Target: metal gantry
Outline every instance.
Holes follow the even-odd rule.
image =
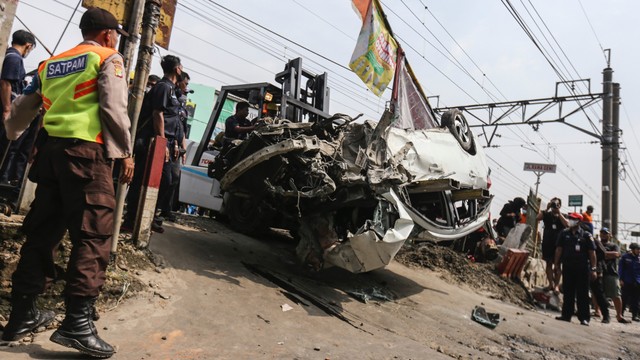
[[[579,127],[566,121],[567,118],[592,106],[605,97],[605,93],[591,93],[568,95],[558,95],[558,85],[568,82],[556,82],[556,93],[554,97],[479,104],[444,107],[438,107],[433,110],[440,115],[447,111],[457,109],[467,114],[481,123],[468,126],[482,128],[482,134],[488,146],[490,146],[496,134],[498,126],[529,125],[537,131],[540,125],[546,123],[561,123],[596,138],[602,143],[603,139],[602,135],[590,130]],[[553,108],[557,108],[557,114],[545,119],[538,119],[544,114],[548,114]],[[519,121],[506,122],[505,120],[519,111]],[[591,83],[589,79],[571,80],[570,83],[581,82]],[[565,103],[576,103],[569,109],[564,108]],[[488,114],[478,114],[479,111],[487,111]],[[530,109],[534,108],[533,113]]]

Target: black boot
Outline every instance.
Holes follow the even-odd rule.
[[[99,358],[110,358],[114,353],[113,347],[101,339],[98,334],[93,322],[95,298],[89,297],[69,297],[66,301],[66,315],[60,327],[51,335],[50,340],[64,346],[73,348],[84,354]]]
[[[19,340],[28,334],[34,331],[39,327],[48,325],[54,319],[55,315],[53,311],[46,311],[38,309],[36,305],[36,295],[16,294],[12,294],[12,301],[11,299],[12,308],[9,320],[4,329],[2,340],[7,341],[15,341]]]

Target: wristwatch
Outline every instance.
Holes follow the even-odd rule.
[[[597,267],[591,267],[591,270],[592,272],[597,271]]]

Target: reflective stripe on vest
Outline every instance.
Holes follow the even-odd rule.
[[[105,60],[116,52],[116,50],[104,47],[87,44],[81,44],[70,50],[54,57],[41,64],[38,71],[41,82],[41,90],[44,107],[46,111],[43,121],[44,127],[50,136],[66,138],[74,138],[94,142],[102,143],[102,129],[99,113],[98,84],[98,76],[101,66]]]

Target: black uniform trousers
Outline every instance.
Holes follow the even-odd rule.
[[[625,282],[621,290],[623,303],[623,307],[628,305],[633,317],[640,316],[640,284],[636,283],[632,283],[628,284]]]
[[[167,161],[163,164],[162,175],[159,191],[157,207],[159,209],[164,213],[168,213],[173,210],[175,194],[179,184],[181,169],[180,156],[176,157],[174,154],[175,150],[175,140],[168,139],[167,146],[169,150],[169,161]]]
[[[27,238],[25,243],[22,247],[20,260],[12,278],[14,293],[35,295],[44,292],[56,277],[54,261],[57,248],[67,229],[73,246],[67,267],[65,292],[67,296],[94,297],[98,295],[105,281],[105,271],[109,261],[115,202],[113,182],[111,174],[111,161],[106,158],[106,152],[102,144],[72,139],[54,138],[50,136],[39,150],[29,173],[29,179],[37,183],[35,198],[24,221],[23,228]]]
[[[583,320],[590,321],[589,290],[589,267],[584,264],[577,264],[566,262],[562,264],[563,286],[563,291],[564,297],[562,309],[562,318],[569,319],[573,316],[576,303],[577,301],[578,318],[581,322]]]
[[[133,178],[130,184],[126,199],[126,213],[124,217],[123,225],[127,227],[133,228],[134,223],[137,213],[142,185],[148,157],[150,139],[137,138],[134,143],[134,156],[135,162]]]
[[[595,299],[601,311],[603,319],[610,319],[610,316],[608,307],[609,305],[604,295],[603,280],[602,274],[598,274],[600,275],[595,281],[591,281],[590,284],[591,294]]]
[[[134,173],[127,195],[127,210],[125,215],[123,224],[127,227],[132,227],[137,214],[141,190],[147,164],[149,149],[150,139],[138,138],[134,144],[134,150],[135,162]],[[170,159],[163,164],[161,181],[158,195],[157,208],[167,212],[172,210],[172,202],[178,183],[180,175],[180,158],[175,158],[172,153],[174,144],[173,139],[167,139],[167,147],[170,148]]]

